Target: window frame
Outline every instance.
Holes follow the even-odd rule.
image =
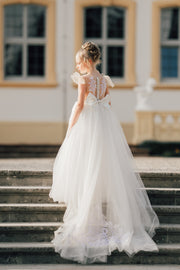
[[[55,69],[55,0],[7,0],[0,0],[0,57],[0,86],[7,87],[53,87],[57,86],[56,76]],[[42,79],[42,77],[37,78],[33,77],[26,80],[17,78],[7,79],[7,81],[4,77],[4,22],[4,6],[13,4],[37,4],[46,6],[47,10],[46,17],[46,40],[47,40],[45,52],[45,75]]]
[[[136,2],[133,0],[90,0],[92,1],[86,0],[75,0],[75,49],[74,56],[81,46],[83,42],[84,35],[83,22],[84,18],[83,16],[85,7],[98,6],[104,7],[113,6],[118,6],[126,9],[126,17],[125,32],[126,42],[124,58],[124,78],[122,82],[122,78],[114,81],[116,86],[112,89],[124,89],[128,88],[133,89],[137,84],[136,82],[135,63],[135,14]]]
[[[180,90],[180,79],[178,82],[178,78],[172,79],[171,78],[167,79],[162,79],[161,81],[161,47],[163,43],[164,45],[164,41],[161,41],[161,9],[166,8],[171,8],[176,7],[180,8],[180,4],[179,0],[168,0],[164,1],[160,0],[158,0],[152,3],[152,54],[151,73],[151,77],[152,77],[156,80],[156,84],[153,89],[162,90],[172,90],[170,89],[176,90]],[[178,66],[180,69],[180,62],[178,62]],[[179,49],[179,57],[180,55],[180,47]]]
[[[178,22],[179,31],[178,36],[179,34],[179,38],[174,40],[162,40],[160,35],[160,54],[161,52],[162,47],[170,48],[174,47],[178,47],[178,77],[176,78],[167,77],[165,78],[161,78],[161,82],[164,83],[178,83],[180,80],[180,18]],[[160,27],[160,33],[161,35],[161,30],[162,22],[161,20]],[[180,7],[178,7],[179,11],[179,17],[180,15]],[[161,74],[161,65],[160,67],[160,76]],[[174,7],[167,7],[171,9]],[[165,10],[167,8],[166,6]],[[161,11],[162,13],[162,8]],[[161,12],[160,15],[161,17]]]

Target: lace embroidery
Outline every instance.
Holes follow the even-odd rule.
[[[106,75],[102,74],[102,78],[92,76],[94,75],[89,76],[85,76],[85,77],[81,75],[77,72],[74,72],[71,76],[72,80],[77,84],[87,84],[87,97],[90,93],[92,94],[99,100],[103,100],[101,99],[105,98],[106,89],[107,85],[113,87],[114,85],[114,84],[108,75]],[[99,95],[97,98],[98,93],[97,89],[97,82],[98,84],[99,86]],[[97,80],[97,78],[98,78],[98,83]]]
[[[87,80],[87,90],[88,94],[90,91],[93,95],[97,96],[97,93],[96,88],[97,90],[96,83],[97,81],[95,80],[97,79],[92,76],[90,76]],[[104,75],[99,81],[99,99],[101,99],[105,96],[106,88],[106,78],[105,80]]]
[[[107,220],[106,216],[102,214],[101,206],[97,205],[98,206],[94,206],[93,211],[98,212],[101,218],[96,220],[90,218],[88,225],[82,228],[80,238],[79,235],[79,230],[78,225],[72,224],[67,227],[63,224],[54,232],[55,236],[56,236],[51,242],[55,244],[57,253],[64,245],[65,247],[70,246],[71,248],[75,248],[78,246],[91,248],[95,249],[108,247],[109,248],[113,246],[121,249],[123,243],[130,240],[132,236],[132,232],[124,232],[122,227],[118,224],[114,224],[109,220]]]

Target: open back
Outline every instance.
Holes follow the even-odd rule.
[[[87,96],[90,92],[91,93],[98,99],[100,99],[104,98],[104,97],[106,93],[107,83],[106,79],[103,75],[99,76],[93,76],[91,75],[86,77],[87,89]]]

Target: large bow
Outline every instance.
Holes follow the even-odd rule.
[[[89,93],[85,101],[85,103],[90,105],[101,104],[107,108],[111,108],[110,107],[109,103],[111,99],[109,94],[107,94],[104,98],[100,99],[97,99],[93,94]]]

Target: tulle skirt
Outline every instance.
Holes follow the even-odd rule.
[[[49,196],[56,202],[65,203],[67,207],[63,219],[63,224],[55,233],[53,243],[56,251],[64,258],[76,261],[83,264],[98,262],[107,262],[107,255],[110,255],[113,250],[125,251],[130,257],[141,250],[148,251],[158,251],[158,247],[152,238],[155,233],[155,229],[159,226],[159,220],[151,205],[143,183],[135,165],[134,159],[120,124],[115,113],[108,104],[95,103],[94,106],[86,102],[77,122],[69,132],[69,126],[64,140],[56,156],[53,167],[53,183]],[[70,125],[77,102],[75,102],[69,120]]]

